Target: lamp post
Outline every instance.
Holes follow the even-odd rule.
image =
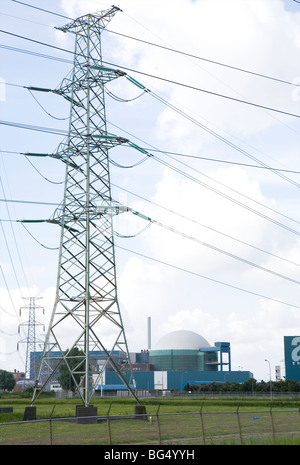
[[[269,364],[270,380],[270,399],[272,403],[272,389],[271,374],[271,365],[269,361],[270,360],[265,359],[265,361]]]

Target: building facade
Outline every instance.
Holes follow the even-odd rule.
[[[285,366],[285,378],[289,380],[295,380],[300,381],[300,336],[284,336],[284,344]]]
[[[212,346],[199,334],[189,331],[175,331],[164,335],[152,349],[130,354],[130,364],[124,352],[116,350],[112,352],[114,362],[122,371],[127,382],[130,380],[130,368],[133,372],[132,388],[143,393],[159,392],[182,391],[186,384],[192,385],[197,384],[215,382],[221,383],[226,382],[235,382],[242,383],[254,376],[248,371],[231,371],[230,342],[217,342]],[[94,351],[90,353],[91,368],[91,381],[98,384],[94,386],[98,395],[121,395],[127,392],[127,386],[120,384],[120,378],[108,362],[104,373],[100,380],[98,379],[99,367],[106,362],[106,355],[104,351]],[[56,383],[60,372],[56,367],[60,360],[60,352],[50,352],[48,357],[42,369],[42,378],[44,383],[52,371],[55,373],[49,384],[48,389]],[[31,378],[36,380],[42,358],[42,352],[31,353]]]

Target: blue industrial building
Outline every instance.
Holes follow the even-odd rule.
[[[222,372],[202,371],[192,371],[188,372],[180,371],[135,371],[134,376],[135,384],[131,385],[138,391],[147,391],[151,393],[151,391],[183,391],[185,385],[188,384],[190,385],[207,384],[211,382],[221,383],[226,382],[232,382],[243,383],[253,376],[249,371],[226,371]],[[105,380],[105,384],[98,386],[98,391],[109,392],[126,390],[125,386],[121,385],[118,375],[114,372],[106,372]],[[129,376],[126,380],[129,381]]]
[[[231,371],[231,354],[229,342],[217,342],[212,346],[201,336],[195,332],[182,330],[169,333],[159,340],[154,348],[135,353],[130,353],[130,365],[124,352],[116,350],[112,353],[114,361],[122,372],[125,379],[139,394],[164,393],[183,390],[186,384],[191,385],[214,382],[220,383],[231,382],[243,383],[254,375],[248,371]],[[108,363],[106,369],[101,378],[101,382],[97,381],[98,385],[94,386],[98,395],[123,395],[127,389],[122,383],[118,375]],[[96,383],[99,367],[105,360],[105,351],[94,351],[90,353],[91,369],[91,377]],[[31,356],[31,378],[36,379],[42,357],[42,352],[33,352]],[[50,352],[47,363],[55,373],[51,383],[56,382],[60,372],[55,372],[55,368],[61,358],[58,352]],[[130,368],[131,368],[134,376],[130,378]],[[48,377],[45,368],[45,376],[44,380]]]
[[[293,380],[300,381],[300,336],[284,336],[284,343],[285,365],[285,378],[289,380]]]
[[[168,392],[177,390],[182,391],[186,384],[192,385],[197,384],[215,382],[219,383],[228,382],[232,382],[243,383],[254,375],[248,371],[231,371],[231,363],[230,342],[217,342],[211,347],[207,340],[195,332],[182,330],[172,332],[167,334],[157,342],[154,348],[144,351],[140,354],[134,354],[136,358],[133,362],[132,366],[134,371],[134,382],[136,390],[149,392],[156,391]],[[125,389],[119,382],[118,375],[112,371],[105,372],[105,379],[102,384],[97,387],[102,393],[116,391]],[[141,369],[139,362],[139,355],[143,356],[143,369]]]

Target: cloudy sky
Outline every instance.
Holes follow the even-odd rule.
[[[131,169],[111,166],[111,179],[114,198],[159,222],[140,234],[145,227],[144,220],[125,214],[115,217],[115,232],[132,238],[116,237],[118,294],[130,351],[147,349],[147,316],[152,319],[152,347],[167,332],[179,329],[193,330],[213,344],[217,341],[231,341],[232,369],[250,370],[256,379],[268,379],[270,360],[273,379],[276,365],[283,365],[283,335],[300,335],[299,265],[300,228],[299,197],[300,176],[299,129],[300,101],[299,32],[300,4],[291,0],[121,0],[117,4],[121,8],[103,33],[103,59],[128,73],[151,91],[146,94],[123,77],[109,84],[110,93],[129,102],[119,102],[107,94],[106,105],[109,131],[130,139],[156,156]],[[36,303],[46,311],[37,308],[36,319],[47,326],[53,306],[58,262],[59,228],[48,224],[22,225],[17,219],[48,219],[63,196],[64,167],[59,161],[48,158],[27,158],[19,154],[26,152],[52,153],[57,147],[63,136],[32,130],[38,127],[66,130],[68,122],[69,103],[52,94],[32,94],[22,86],[56,88],[71,69],[72,54],[57,48],[73,51],[74,37],[53,28],[67,24],[67,19],[8,0],[2,0],[0,8],[1,29],[22,37],[0,32],[0,167],[1,179],[0,226],[0,368],[24,370],[26,344],[16,344],[26,337],[27,309],[20,309],[29,303],[24,297],[43,297]],[[53,0],[28,3],[71,18],[108,9],[112,3],[100,0]],[[140,152],[126,148],[111,152],[111,158],[120,165],[130,166],[144,158]],[[44,334],[39,325],[36,336],[43,340]]]

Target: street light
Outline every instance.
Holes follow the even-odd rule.
[[[269,364],[270,380],[270,399],[272,403],[272,389],[271,374],[271,365],[269,361],[270,360],[265,359],[265,361]]]

